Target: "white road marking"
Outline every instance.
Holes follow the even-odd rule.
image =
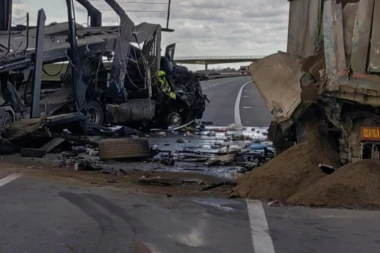
[[[247,200],[247,205],[250,222],[251,232],[253,244],[254,252],[257,253],[275,253],[274,246],[270,235],[269,234],[269,229],[264,209],[261,201],[255,200]]]
[[[12,174],[7,176],[7,177],[0,179],[0,187],[1,187],[20,177],[23,174],[19,173],[14,173]]]
[[[244,106],[243,109],[252,109],[254,107]]]
[[[240,113],[240,104],[242,93],[246,85],[252,82],[253,81],[249,81],[249,82],[244,83],[240,89],[235,103],[234,114],[235,120],[235,124],[242,125]]]

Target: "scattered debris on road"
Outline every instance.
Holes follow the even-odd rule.
[[[335,172],[335,170],[334,166],[323,164],[319,164],[319,166],[318,166],[321,170],[327,174],[331,174]]]
[[[235,155],[233,154],[227,154],[229,155],[213,156],[207,161],[206,161],[205,165],[209,166],[214,165],[230,165],[234,162],[235,158]]]
[[[99,142],[99,158],[102,160],[128,159],[139,158],[148,158],[150,154],[149,143],[147,139],[140,138],[136,139],[132,138],[114,138],[110,139],[104,139]]]
[[[146,184],[164,186],[168,186],[182,184],[183,182],[183,181],[179,179],[167,178],[156,177],[154,178],[146,178],[145,176],[139,179],[139,183]]]
[[[203,180],[196,178],[163,178],[159,177],[149,178],[145,176],[144,176],[139,179],[139,183],[146,184],[156,185],[163,186],[167,186],[178,185],[187,183],[201,185],[203,184]]]
[[[202,187],[202,191],[206,191],[219,187],[226,185],[232,186],[236,186],[237,184],[233,182],[220,182],[222,183],[218,183],[207,186],[203,188]]]
[[[79,171],[79,170],[83,171],[88,170],[92,171],[99,170],[102,168],[96,165],[92,162],[88,160],[80,160],[74,164],[75,170]]]
[[[204,185],[197,190],[200,192],[215,188],[223,188],[215,192],[226,192],[236,185],[235,180],[236,174],[245,173],[269,161],[271,156],[264,150],[271,150],[271,145],[263,134],[268,129],[262,128],[259,132],[250,130],[253,128],[234,130],[229,130],[225,127],[215,127],[199,124],[193,127],[189,126],[184,129],[176,130],[157,130],[150,133],[148,138],[144,134],[134,135],[122,135],[119,127],[101,127],[101,131],[96,131],[96,135],[85,136],[87,135],[76,136],[64,129],[61,130],[65,138],[44,135],[40,136],[40,133],[45,133],[47,129],[39,128],[29,136],[23,135],[22,141],[26,143],[33,139],[33,144],[38,142],[36,149],[49,145],[49,151],[42,154],[44,158],[24,157],[18,161],[18,154],[10,155],[8,159],[27,164],[40,163],[47,167],[54,168],[54,172],[59,173],[61,168],[62,172],[69,173],[76,171],[90,174],[95,173],[101,177],[105,175],[116,177],[115,179],[109,178],[104,182],[108,184],[122,185],[123,180],[131,177],[135,174],[144,174],[133,181],[141,185],[179,186],[184,184]],[[235,141],[230,137],[236,134],[251,137],[243,140]],[[206,180],[194,176],[194,172],[199,176],[208,175],[216,178],[212,181]],[[193,177],[172,177],[177,173],[185,173]],[[90,184],[100,186],[101,182],[92,179]],[[152,174],[149,177],[147,173],[164,173],[159,175]],[[251,148],[254,143],[263,145]],[[69,176],[76,178],[80,174],[73,174]],[[127,132],[132,132],[129,128]],[[209,136],[210,131],[213,135]]]

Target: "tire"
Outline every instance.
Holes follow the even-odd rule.
[[[167,117],[167,121],[166,123],[167,127],[178,127],[182,125],[183,124],[183,120],[180,114],[176,112],[171,112]]]
[[[0,128],[3,128],[10,125],[12,122],[12,118],[10,114],[9,112],[8,114],[8,112],[4,110],[0,110]]]
[[[103,125],[104,124],[105,114],[104,110],[102,106],[99,102],[94,100],[90,100],[87,104],[87,115],[91,116],[90,117],[89,122],[93,124],[99,125]]]
[[[102,160],[124,159],[139,158],[148,158],[150,154],[149,143],[147,139],[140,139],[120,138],[115,139],[105,139],[99,142],[99,158]]]

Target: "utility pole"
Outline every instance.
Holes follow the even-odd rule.
[[[171,4],[171,0],[168,0],[168,4],[167,19],[167,23],[166,28],[169,29],[169,22],[170,18]]]
[[[12,18],[12,8],[13,0],[2,0],[3,4],[0,4],[0,31],[7,31],[10,33],[11,24]],[[7,86],[6,84],[8,80],[8,71],[4,73],[0,74],[0,94],[4,94],[4,92]],[[8,38],[8,49],[9,51],[10,43],[10,35]]]
[[[0,31],[7,31],[9,27],[11,21],[12,15],[12,4],[13,0],[4,0],[0,1],[3,2],[0,6]]]

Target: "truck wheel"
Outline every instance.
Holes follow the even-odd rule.
[[[102,160],[124,159],[139,158],[148,158],[150,154],[149,143],[147,139],[140,139],[120,138],[115,139],[105,139],[99,142],[99,158]]]
[[[10,114],[6,111],[4,110],[0,110],[0,126],[1,128],[9,126],[12,122],[12,118]]]
[[[169,126],[176,127],[181,126],[183,122],[182,118],[180,114],[176,112],[173,112],[169,114],[167,118],[167,125]]]
[[[94,100],[92,100],[88,102],[87,107],[87,114],[89,117],[89,123],[99,125],[103,125],[105,116],[104,110],[100,103]]]

